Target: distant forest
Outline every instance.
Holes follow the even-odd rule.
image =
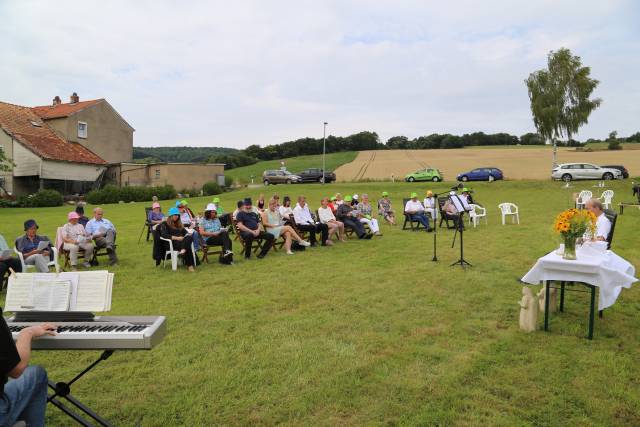
[[[139,162],[178,162],[193,163],[206,162],[218,156],[238,154],[239,150],[233,148],[215,147],[185,147],[133,147],[133,160]]]

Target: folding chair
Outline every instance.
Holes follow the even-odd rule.
[[[439,225],[441,229],[443,221],[445,224],[447,229],[455,228],[455,220],[444,211],[444,206],[449,197],[438,197],[438,210],[440,218]],[[450,221],[454,224],[450,225],[449,221]]]
[[[251,252],[255,254],[257,252],[262,249],[263,243],[263,239],[259,238],[253,239],[251,249],[250,247]],[[242,246],[244,252],[246,244],[242,236],[238,227],[238,222],[235,220],[233,220],[233,226],[235,230],[236,234],[237,237]]]
[[[145,226],[147,229],[147,233],[146,240],[148,243],[149,239],[149,238],[152,233],[152,228],[154,224],[149,221],[148,216],[149,218],[149,212],[153,209],[150,207],[145,207],[145,222],[142,228],[139,236],[138,243],[139,243],[144,232]]]
[[[608,236],[607,237],[607,249],[611,249],[612,242],[618,215],[615,211],[610,209],[606,209],[605,211],[604,209],[604,215],[610,220],[611,224],[611,228]]]
[[[420,228],[421,224],[419,221],[415,220],[412,219],[410,214],[409,214],[404,210],[408,201],[412,199],[403,199],[403,206],[404,222],[402,228],[402,230],[407,230],[409,229],[413,231],[418,231]],[[409,226],[406,225],[408,224]]]

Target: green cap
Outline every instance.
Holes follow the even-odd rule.
[[[189,204],[188,203],[186,199],[185,201],[184,199],[180,201],[181,204],[185,206]]]
[[[335,195],[334,197],[333,195],[330,199],[331,201],[335,201],[336,199]]]
[[[213,200],[213,203],[219,203],[220,201],[219,197],[215,197]]]
[[[462,190],[462,192],[469,192],[469,189],[466,187],[465,186]]]
[[[419,195],[415,192],[412,192],[411,194],[411,198],[415,198]]]
[[[388,196],[388,192],[387,191],[383,191],[382,194],[383,198],[385,196]]]
[[[350,202],[352,201],[352,197],[349,195],[345,195],[347,196],[344,196],[343,200],[346,202]]]

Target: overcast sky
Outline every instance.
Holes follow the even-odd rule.
[[[71,92],[77,91],[81,99],[106,98],[135,129],[135,146],[183,145],[245,147],[250,144],[268,145],[307,136],[322,137],[322,122],[329,121],[328,133],[346,135],[364,130],[377,131],[383,141],[396,134],[412,137],[433,133],[506,132],[519,135],[533,130],[524,78],[531,72],[546,65],[546,53],[564,46],[572,50],[601,82],[596,94],[605,101],[580,132],[579,138],[603,138],[614,128],[623,136],[640,130],[640,2],[632,0],[505,1],[319,1],[161,1],[62,1],[0,0],[0,97],[2,101],[31,106],[47,104],[58,94],[67,102]]]

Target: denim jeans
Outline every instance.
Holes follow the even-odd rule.
[[[429,228],[429,220],[427,216],[423,213],[420,213],[416,214],[412,214],[411,216],[411,220],[416,221],[417,221],[421,224],[427,229]]]
[[[48,382],[46,370],[39,366],[28,366],[19,378],[9,381],[4,387],[4,395],[0,397],[0,426],[11,426],[20,420],[25,421],[29,427],[44,426],[45,418],[45,411],[47,403],[47,394]]]

